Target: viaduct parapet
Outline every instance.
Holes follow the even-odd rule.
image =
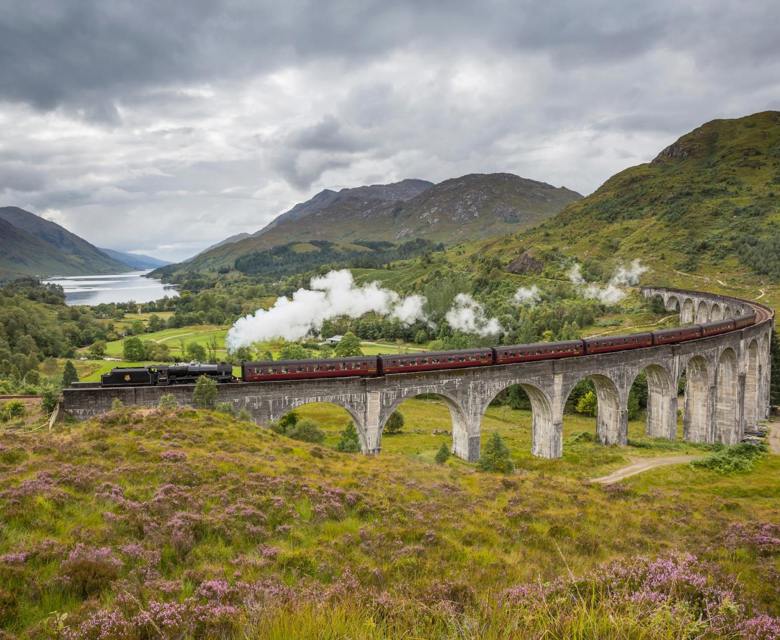
[[[218,401],[231,403],[236,410],[247,410],[258,424],[266,424],[307,403],[328,402],[344,407],[355,422],[364,454],[376,454],[380,452],[383,427],[391,413],[405,400],[424,394],[440,398],[449,409],[452,421],[452,452],[468,461],[479,459],[482,420],[490,403],[506,388],[517,383],[528,393],[532,407],[532,455],[556,459],[563,454],[563,412],[569,394],[577,383],[586,378],[593,380],[598,400],[597,439],[605,445],[625,445],[628,437],[628,395],[638,374],[646,373],[648,392],[646,429],[649,436],[672,439],[676,437],[678,408],[683,411],[684,439],[694,442],[736,443],[760,420],[769,416],[770,343],[774,322],[773,312],[762,305],[720,295],[647,286],[641,290],[646,297],[657,297],[667,310],[679,312],[681,324],[702,323],[739,316],[755,310],[760,321],[750,327],[707,338],[670,345],[527,363],[392,375],[373,378],[345,378],[277,382],[220,384]],[[162,394],[173,394],[181,405],[191,405],[194,385],[158,387],[112,388],[72,388],[64,390],[62,410],[78,419],[87,419],[109,410],[115,397],[127,405],[156,407]],[[685,373],[683,407],[678,407],[678,383]]]

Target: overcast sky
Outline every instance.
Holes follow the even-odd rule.
[[[172,260],[183,259],[235,232],[257,230],[281,212],[322,189],[390,182],[409,177],[438,181],[471,172],[506,171],[589,193],[619,169],[652,159],[659,150],[704,121],[780,108],[780,1],[696,0],[525,2],[520,0],[464,2],[393,1],[129,0],[5,0],[0,3],[0,205],[17,205],[55,220],[99,246],[146,253]]]

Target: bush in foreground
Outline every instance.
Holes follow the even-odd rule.
[[[340,439],[336,447],[337,450],[343,452],[355,453],[361,450],[358,433],[354,424],[351,420],[340,435]]]
[[[286,435],[293,439],[311,443],[321,443],[325,438],[325,434],[314,421],[307,419],[302,419],[297,421],[294,425],[287,430]]]
[[[385,591],[357,578],[347,569],[325,589],[299,584],[287,587],[277,581],[229,582],[223,579],[203,580],[180,599],[167,599],[161,593],[147,599],[124,597],[66,621],[65,638],[110,638],[115,639],[205,637],[297,638],[331,637],[372,638],[418,637],[475,639],[480,638],[644,638],[650,640],[669,640],[681,638],[731,638],[735,640],[778,640],[780,619],[753,611],[739,599],[732,583],[714,567],[689,554],[672,554],[654,558],[639,558],[611,563],[579,576],[572,575],[547,582],[524,583],[505,589],[497,599],[481,600],[469,583],[443,580],[417,595]]]
[[[209,377],[203,375],[198,378],[193,395],[193,403],[197,408],[214,409],[218,393],[217,382]]]
[[[692,461],[691,464],[695,467],[712,470],[724,474],[749,471],[753,466],[755,461],[767,452],[766,444],[740,443],[729,447],[725,447],[702,459]]]
[[[478,468],[483,471],[502,473],[508,474],[514,472],[514,463],[512,462],[509,450],[500,435],[496,432],[490,438],[482,454],[478,463]]]
[[[387,435],[393,435],[401,432],[405,423],[404,415],[399,411],[394,411],[387,420],[384,428],[383,433]]]
[[[17,400],[12,400],[0,406],[0,422],[4,422],[22,417],[25,415],[26,411],[24,404]]]
[[[158,408],[163,411],[173,411],[178,408],[178,403],[174,395],[169,393],[166,393],[161,396],[158,403]]]
[[[444,464],[449,458],[451,454],[450,449],[445,442],[441,446],[436,454],[435,459],[436,464]]]

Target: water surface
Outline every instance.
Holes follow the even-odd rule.
[[[156,279],[143,277],[150,271],[138,271],[119,274],[63,277],[46,280],[45,282],[59,285],[63,287],[68,305],[95,305],[103,303],[115,303],[133,301],[140,303],[154,301],[166,296],[174,297],[179,295],[172,285],[166,285]]]

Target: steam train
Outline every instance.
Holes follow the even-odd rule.
[[[116,368],[101,377],[101,387],[194,384],[201,375],[213,379],[219,383],[236,382],[254,382],[342,377],[371,377],[392,374],[510,364],[597,354],[666,345],[708,337],[751,326],[757,321],[757,314],[752,311],[737,318],[690,326],[678,327],[642,333],[590,338],[558,342],[549,342],[459,350],[376,356],[361,356],[332,359],[318,359],[245,362],[241,364],[241,378],[233,377],[231,364],[198,364],[156,365],[144,367]]]
[[[201,375],[214,379],[220,383],[236,381],[232,373],[232,366],[226,363],[216,364],[207,364],[192,363],[188,364],[162,365],[151,365],[143,367],[118,367],[101,376],[101,387],[151,386],[162,386],[184,384],[194,384]]]

